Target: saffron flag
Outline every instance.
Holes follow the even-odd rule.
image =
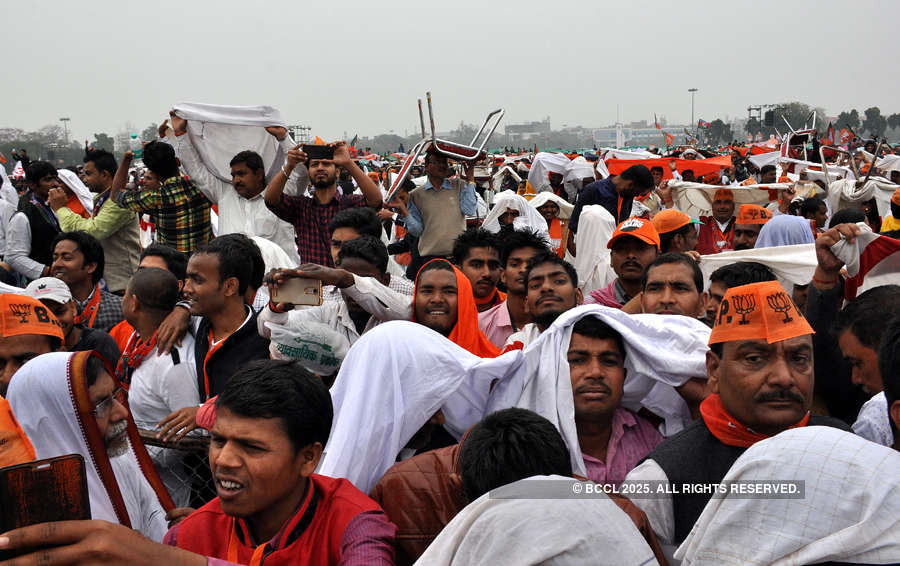
[[[4,164],[8,161],[7,160],[5,156],[1,151],[0,154],[0,164]]]
[[[315,145],[327,145],[325,141],[320,138],[319,136],[315,136],[314,146]]]
[[[698,122],[698,127],[701,128],[709,128],[710,126],[710,122],[705,121],[701,119]]]
[[[654,114],[654,121],[656,129],[662,129],[658,121],[656,114]]]
[[[842,128],[839,135],[840,143],[842,144],[846,144],[850,142],[852,138],[852,133],[846,128]]]
[[[664,132],[665,139],[667,147],[668,146],[670,146],[674,144],[674,136],[666,132]]]

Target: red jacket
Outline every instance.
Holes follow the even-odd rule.
[[[723,234],[719,229],[718,225],[714,217],[710,216],[699,217],[703,223],[700,227],[698,235],[698,242],[696,246],[696,251],[702,255],[717,253],[734,249],[733,242],[735,217],[731,218]]]
[[[393,546],[396,527],[389,522],[379,506],[345,479],[322,476],[313,473],[311,485],[300,508],[287,522],[280,533],[265,545],[262,561],[265,566],[331,566],[341,563],[368,564],[394,564]],[[187,517],[166,535],[165,543],[202,555],[241,564],[250,564],[256,548],[249,540],[249,531],[244,520],[225,515],[218,499],[216,498]]]

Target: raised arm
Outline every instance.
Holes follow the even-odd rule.
[[[167,138],[170,143],[175,147],[181,164],[197,188],[214,204],[218,204],[223,191],[229,188],[228,184],[215,176],[205,166],[187,134],[187,120],[179,117],[172,111],[170,115],[172,128],[175,134],[175,139]],[[164,123],[159,130],[163,130]]]
[[[288,151],[285,162],[281,169],[273,178],[266,187],[264,194],[264,199],[267,205],[274,207],[278,206],[281,202],[285,187],[294,170],[300,163],[304,163],[307,158],[306,154],[300,149],[301,145],[296,145]]]
[[[346,142],[341,141],[331,144],[334,148],[334,163],[348,171],[356,182],[362,193],[366,199],[368,206],[375,208],[380,208],[382,203],[382,194],[376,183],[361,170],[357,163],[352,160]]]

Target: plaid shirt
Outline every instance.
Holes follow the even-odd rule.
[[[213,237],[210,221],[210,202],[192,182],[179,176],[174,176],[164,181],[158,190],[126,191],[117,193],[116,202],[120,207],[153,216],[156,224],[158,243],[168,245],[188,255],[196,248],[210,241]]]
[[[313,197],[305,196],[295,197],[283,194],[279,203],[274,206],[266,204],[276,216],[293,225],[297,236],[298,250],[302,262],[334,267],[330,250],[330,234],[328,227],[331,220],[341,210],[358,207],[366,206],[366,198],[361,195],[342,195],[339,190],[328,204],[321,204]]]
[[[101,297],[94,323],[93,328],[108,333],[111,328],[123,320],[124,316],[122,308],[122,298],[107,291],[101,289]],[[79,301],[73,297],[79,315],[93,296],[94,290],[84,301]]]

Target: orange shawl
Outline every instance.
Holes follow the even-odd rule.
[[[455,275],[458,289],[458,321],[447,337],[453,342],[479,357],[497,357],[501,352],[481,332],[478,325],[478,313],[470,282],[464,274],[446,260],[438,258],[426,263],[416,276],[416,291],[418,287],[419,278],[425,266],[433,262],[442,261],[446,263],[452,268]],[[416,311],[415,298],[418,292],[414,292],[412,308],[412,321],[416,322]]]
[[[701,416],[704,422],[714,436],[726,445],[746,448],[761,440],[768,438],[768,436],[754,431],[741,424],[727,413],[718,394],[711,394],[701,402],[700,409]],[[789,428],[806,426],[811,415],[807,412],[800,421]]]

